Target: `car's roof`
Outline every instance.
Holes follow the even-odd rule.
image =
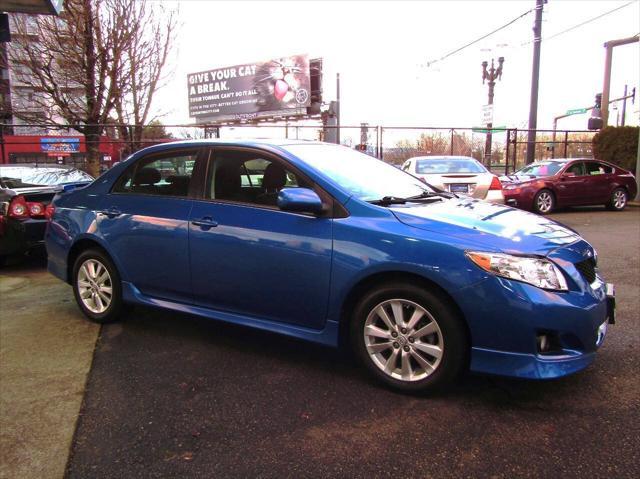
[[[153,146],[169,146],[180,145],[185,146],[206,145],[217,144],[247,146],[256,146],[260,145],[277,146],[281,146],[302,144],[306,145],[310,144],[327,145],[336,145],[332,143],[321,142],[314,140],[305,140],[285,139],[281,138],[277,139],[271,138],[244,138],[240,139],[230,138],[219,138],[217,139],[192,139],[173,141],[159,144]]]
[[[409,158],[412,160],[470,160],[477,161],[475,158],[467,156],[453,155],[431,155],[429,156],[420,156]]]
[[[580,157],[582,158],[552,158],[541,160],[537,160],[534,164],[551,162],[555,162],[564,163],[572,161],[594,161],[594,158],[584,157]]]

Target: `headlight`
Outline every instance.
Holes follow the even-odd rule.
[[[532,257],[516,256],[504,254],[480,252],[466,252],[467,257],[478,266],[486,271],[499,276],[531,284],[542,289],[555,290],[569,290],[564,276],[558,267],[552,262],[544,258]]]

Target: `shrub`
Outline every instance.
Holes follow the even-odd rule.
[[[635,167],[637,159],[639,132],[639,127],[626,126],[622,127],[613,127],[609,126],[604,128],[593,137],[593,150],[595,158],[609,162],[631,171],[635,171]]]

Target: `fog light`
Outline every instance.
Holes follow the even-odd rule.
[[[606,334],[607,330],[607,321],[604,321],[599,327],[597,333],[596,346],[600,346],[602,343]]]
[[[537,342],[538,352],[543,353],[549,351],[550,347],[550,341],[547,335],[545,334],[539,334],[537,337]]]

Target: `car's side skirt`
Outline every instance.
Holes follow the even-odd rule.
[[[131,282],[122,281],[123,298],[126,302],[155,307],[199,316],[211,319],[273,332],[337,348],[338,343],[339,325],[336,321],[327,320],[322,330],[309,329],[294,325],[251,317],[229,312],[221,311],[150,297],[142,293]]]

